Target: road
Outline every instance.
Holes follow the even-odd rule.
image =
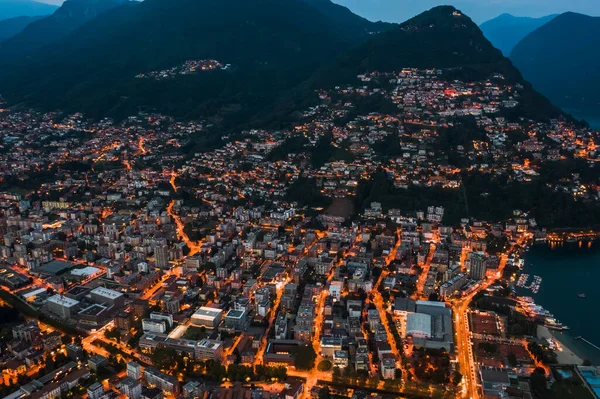
[[[166,208],[167,212],[174,220],[176,224],[176,228],[178,236],[185,242],[190,250],[190,252],[188,256],[192,256],[200,252],[201,246],[201,242],[192,241],[186,233],[184,229],[185,227],[184,223],[181,220],[180,216],[176,214],[173,210],[174,205],[175,201],[173,199]]]
[[[457,355],[460,372],[463,376],[463,382],[462,397],[474,399],[482,398],[479,386],[477,367],[475,363],[471,341],[471,333],[469,323],[469,306],[474,296],[478,293],[485,290],[498,278],[502,276],[508,259],[508,255],[513,251],[515,247],[523,244],[529,239],[529,235],[523,234],[517,241],[516,245],[511,247],[506,253],[501,256],[497,274],[494,278],[486,280],[480,283],[479,286],[468,295],[457,299],[453,299],[449,301],[453,311],[454,321],[454,330],[456,335]]]
[[[430,269],[432,260],[435,253],[436,248],[436,244],[432,243],[431,242],[429,251],[421,273],[418,278],[415,294],[414,296],[418,299],[419,298],[423,298],[427,299],[423,292],[424,292],[424,289]]]

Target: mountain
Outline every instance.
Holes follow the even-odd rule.
[[[382,32],[363,44],[349,51],[316,74],[311,83],[311,89],[353,82],[357,75],[372,71],[389,72],[405,68],[440,68],[451,69],[456,78],[471,80],[484,79],[495,73],[502,74],[508,81],[524,85],[526,96],[519,112],[524,116],[544,119],[559,113],[546,99],[534,91],[508,59],[487,40],[474,22],[452,6],[439,6],[419,15],[392,29]]]
[[[16,17],[0,21],[0,42],[5,40],[16,35],[25,29],[31,23],[45,17],[46,16],[23,16],[19,17]]]
[[[559,16],[530,34],[526,37],[515,47],[510,56],[515,65],[532,84],[539,91],[549,98],[555,104],[576,113],[596,117],[600,116],[600,56],[598,52],[600,48],[600,18],[572,13],[567,13]]]
[[[0,0],[0,20],[4,20],[21,16],[39,16],[52,14],[57,8],[56,6],[29,0]]]
[[[502,51],[504,55],[508,56],[514,47],[524,38],[530,33],[555,18],[558,15],[550,15],[540,18],[518,17],[505,13],[480,25],[480,28],[487,39],[497,48]]]
[[[31,105],[49,108],[78,109],[93,115],[128,115],[142,107],[181,116],[227,115],[226,122],[232,123],[245,115],[252,115],[258,107],[306,79],[315,69],[368,38],[371,32],[381,29],[380,24],[373,24],[326,0],[147,0],[141,3],[131,2],[109,10],[58,41],[25,57],[0,47],[0,91],[11,103],[25,101]],[[228,70],[179,76],[169,80],[135,79],[135,75],[176,67],[186,61],[213,59],[232,66]]]
[[[17,54],[23,56],[30,56],[41,47],[51,43],[67,35],[103,13],[117,6],[124,4],[127,0],[68,0],[51,15],[47,17],[36,21],[30,24],[19,33],[8,40],[0,46],[0,52],[5,57],[12,57]]]

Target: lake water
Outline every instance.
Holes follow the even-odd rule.
[[[536,245],[524,255],[525,263],[523,271],[530,275],[530,282],[535,274],[543,278],[539,292],[535,294],[528,290],[518,289],[520,295],[532,296],[536,302],[550,312],[562,323],[571,329],[567,332],[557,332],[556,337],[582,358],[591,360],[596,364],[600,364],[600,351],[575,338],[580,336],[600,347],[600,243],[596,242],[590,246],[586,243],[580,246],[576,244],[566,244],[553,248],[547,245]],[[586,299],[578,298],[579,293],[585,293]]]

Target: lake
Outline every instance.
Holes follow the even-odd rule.
[[[543,278],[539,292],[535,294],[528,290],[518,289],[519,295],[532,296],[537,304],[542,306],[551,313],[561,322],[571,329],[567,332],[556,332],[557,338],[575,352],[580,357],[591,360],[596,364],[600,364],[600,352],[581,341],[572,339],[580,336],[600,347],[600,319],[599,315],[600,305],[600,243],[596,242],[592,244],[582,243],[582,245],[566,243],[562,246],[552,248],[546,244],[536,245],[527,252],[524,257],[525,263],[523,272],[529,274],[531,282],[534,274]],[[579,293],[585,293],[586,299],[578,298]]]

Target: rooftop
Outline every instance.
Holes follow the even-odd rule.
[[[47,302],[52,303],[65,307],[69,307],[67,308],[73,307],[79,304],[79,301],[58,294],[49,298]]]
[[[114,299],[121,297],[123,294],[119,292],[109,289],[102,287],[98,287],[91,291],[92,294],[94,294],[105,297],[105,298]]]

